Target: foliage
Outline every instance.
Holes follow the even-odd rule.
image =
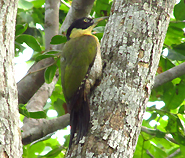
[[[185,75],[174,79],[174,80],[159,87],[153,90],[150,99],[152,106],[147,106],[147,113],[149,117],[143,120],[143,125],[146,130],[141,132],[138,141],[134,157],[137,158],[145,158],[156,157],[165,158],[174,153],[178,153],[173,158],[179,158],[184,157],[185,153],[185,116],[184,118],[185,103],[184,99],[185,95],[184,91],[185,87]],[[34,50],[34,52],[30,60],[37,61],[50,57],[54,57],[56,62],[48,67],[45,72],[45,80],[48,84],[51,82],[57,69],[59,66],[59,60],[58,51],[54,51],[44,52],[45,48],[44,41],[44,31],[38,28],[38,23],[40,27],[44,28],[44,16],[45,12],[44,5],[45,0],[19,0],[19,5],[17,17],[15,45],[15,56],[19,56],[25,48],[22,44],[25,43]],[[185,4],[183,0],[181,0],[180,3],[175,6],[174,11],[174,15],[171,19],[164,44],[163,52],[169,51],[167,56],[161,55],[161,57],[157,74],[159,74],[167,70],[184,62],[185,58],[185,51],[184,32],[185,24],[183,20],[185,20],[185,12],[183,12]],[[26,145],[22,148],[24,152],[23,157],[27,158],[42,157],[48,158],[52,157],[63,158],[68,147],[69,137],[67,134],[63,145],[60,144],[57,138],[48,137],[32,144]],[[27,117],[36,118],[43,118],[52,119],[46,116],[46,114],[49,110],[56,110],[59,117],[65,114],[65,109],[61,106],[65,101],[62,91],[60,79],[55,86],[55,88],[50,98],[50,102],[47,103],[44,109],[44,112],[33,112],[31,113],[27,111],[24,105],[19,105],[19,110],[21,114]],[[96,0],[91,12],[91,16],[99,17],[109,15],[111,8],[112,0]],[[102,21],[94,30],[100,40],[102,38],[105,22],[106,21]],[[60,23],[62,24],[69,8],[63,4],[60,5]],[[51,44],[59,44],[67,41],[64,37],[57,35],[52,38]],[[163,107],[157,108],[160,102],[164,103]],[[65,2],[70,4],[68,0]]]

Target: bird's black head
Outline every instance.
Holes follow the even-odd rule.
[[[92,18],[84,17],[82,18],[81,18],[73,22],[69,28],[68,28],[66,36],[68,41],[70,39],[70,35],[72,31],[74,28],[79,29],[83,29],[81,30],[86,29],[90,26],[94,24],[94,20]]]

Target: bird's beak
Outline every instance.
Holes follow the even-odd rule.
[[[94,25],[96,25],[101,21],[108,18],[108,16],[104,16],[106,17],[102,17],[98,18],[92,20],[94,20]]]
[[[90,33],[98,23],[103,20],[108,18],[108,16],[104,17],[102,17],[94,19],[93,18],[94,24],[93,25],[88,28],[87,28]]]

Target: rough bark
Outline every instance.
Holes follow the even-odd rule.
[[[147,0],[142,2],[138,0],[131,1],[115,0],[112,5],[110,17],[106,26],[104,36],[102,40],[101,47],[103,58],[104,69],[103,76],[101,83],[95,90],[91,98],[91,120],[92,126],[86,138],[85,138],[76,145],[74,143],[68,153],[67,157],[109,157],[132,158],[140,131],[143,117],[145,110],[146,104],[150,95],[153,84],[165,36],[169,22],[171,13],[175,4],[175,0],[159,0],[153,1]]]
[[[21,157],[22,153],[21,133],[19,127],[18,101],[17,88],[14,76],[14,64],[12,60],[13,60],[14,56],[14,50],[15,28],[15,24],[17,9],[17,0],[7,0],[5,1],[0,1],[0,57],[0,93],[1,91],[0,98],[0,157],[3,158],[17,158]]]
[[[59,24],[59,14],[60,0],[46,0],[45,3],[45,48],[46,50],[51,49],[56,49],[55,46],[50,44],[52,37],[58,34]]]

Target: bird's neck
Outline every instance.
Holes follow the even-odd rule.
[[[92,31],[93,28],[82,29],[78,29],[74,28],[71,33],[70,36],[70,38],[74,38],[79,37],[85,35],[92,35],[91,31]]]

